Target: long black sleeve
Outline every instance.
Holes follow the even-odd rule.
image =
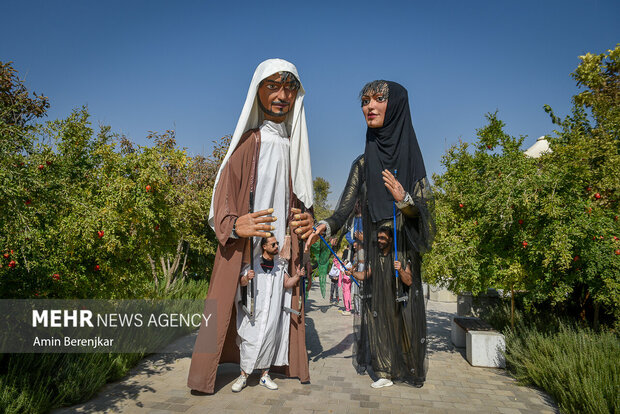
[[[360,192],[364,183],[364,157],[362,153],[354,162],[353,161],[348,179],[333,214],[325,220],[329,225],[331,230],[331,234],[334,234],[340,230],[350,216],[355,206],[356,201],[359,199]]]

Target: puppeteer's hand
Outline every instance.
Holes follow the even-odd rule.
[[[277,218],[270,215],[274,212],[273,208],[268,209],[252,213],[249,213],[237,218],[236,223],[236,232],[238,236],[243,238],[254,237],[272,237],[270,231],[275,230],[274,226],[265,223],[275,222]]]
[[[305,267],[298,265],[297,264],[296,270],[296,274],[300,277],[304,277],[306,273],[305,268]]]
[[[249,282],[249,280],[253,279],[255,275],[255,273],[253,270],[249,270],[246,275],[242,276],[240,280],[240,285],[243,286],[247,286]]]
[[[316,227],[316,229],[310,235],[307,240],[305,246],[304,251],[307,252],[309,251],[311,245],[315,243],[319,238],[319,235],[321,235],[325,233],[326,229],[326,225],[325,224],[321,224]]]
[[[312,215],[307,212],[301,213],[301,210],[297,208],[291,208],[291,213],[294,214],[293,219],[290,223],[291,231],[293,231],[303,239],[308,238],[312,233],[313,229],[314,219]]]
[[[404,200],[406,196],[406,192],[400,183],[392,173],[386,169],[382,173],[385,186],[394,198],[396,202],[400,202]]]
[[[363,242],[363,232],[359,231],[357,231],[354,233],[354,237],[360,241],[361,242]]]
[[[403,268],[400,262],[401,261],[396,261],[395,260],[394,265],[395,270],[399,271],[399,276],[401,281],[407,286],[411,286],[413,281],[412,276],[411,270],[409,266],[407,268]]]

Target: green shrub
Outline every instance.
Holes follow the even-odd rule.
[[[106,382],[119,379],[145,355],[139,354],[59,354],[20,354],[4,355],[0,364],[2,371],[0,375],[0,412],[7,413],[41,413],[46,412],[55,407],[74,404],[92,397]]]
[[[437,233],[432,250],[424,256],[425,280],[430,283],[446,286],[453,291],[483,292],[490,287],[521,293],[526,305],[536,307],[545,302],[555,305],[579,306],[581,319],[620,319],[620,219],[620,150],[620,44],[603,54],[584,54],[573,76],[582,91],[573,97],[573,109],[564,119],[557,118],[549,106],[544,106],[558,130],[546,137],[552,150],[536,158],[525,157],[524,136],[511,136],[504,131],[505,125],[494,112],[487,116],[488,124],[477,130],[477,138],[471,143],[461,142],[449,148],[442,158],[443,174],[433,176]]]
[[[126,375],[145,355],[141,353],[119,353],[66,354],[54,353],[49,354],[0,354],[0,413],[14,414],[21,413],[44,413],[56,407],[67,406],[85,401],[92,397],[108,382],[117,381]],[[208,285],[206,280],[187,280],[177,284],[165,295],[165,299],[205,299]]]
[[[509,371],[521,383],[534,385],[543,389],[557,401],[562,412],[571,413],[613,413],[620,412],[619,390],[620,386],[620,341],[613,332],[595,332],[587,328],[575,327],[560,322],[557,329],[548,326],[546,330],[556,332],[543,332],[534,326],[527,326],[521,318],[515,330],[506,330],[506,360]]]

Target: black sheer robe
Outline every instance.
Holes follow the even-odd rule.
[[[431,191],[426,178],[418,180],[411,189],[406,189],[413,200],[407,205],[396,209],[396,236],[399,259],[403,268],[410,266],[414,282],[408,286],[395,277],[393,264],[394,260],[393,245],[388,256],[382,256],[377,244],[377,230],[382,226],[389,226],[393,233],[394,219],[387,219],[373,222],[369,213],[365,179],[364,156],[362,155],[353,162],[348,180],[333,215],[325,220],[329,226],[331,234],[335,234],[346,222],[352,214],[357,201],[361,201],[363,220],[363,244],[366,257],[366,265],[363,280],[359,280],[362,308],[360,314],[354,317],[354,365],[360,374],[371,368],[377,377],[401,381],[420,386],[425,382],[428,363],[426,355],[426,327],[425,304],[421,279],[421,254],[429,249],[434,232],[434,226],[431,216]],[[407,298],[397,302],[397,297]]]

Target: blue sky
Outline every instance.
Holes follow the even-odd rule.
[[[305,103],[309,129],[313,175],[324,177],[332,184],[332,205],[338,198],[353,159],[363,151],[365,130],[357,95],[364,82],[382,78],[399,82],[408,89],[414,124],[429,174],[442,172],[440,161],[447,148],[459,140],[471,141],[485,121],[484,114],[497,110],[511,135],[527,135],[525,146],[533,144],[538,136],[551,133],[554,128],[541,106],[549,103],[561,117],[570,110],[570,97],[578,91],[570,75],[579,62],[578,56],[588,52],[601,53],[620,42],[620,1],[501,1],[373,2],[113,1],[23,1],[3,1],[0,31],[0,60],[13,62],[30,89],[51,97],[50,119],[66,117],[72,109],[88,104],[94,125],[105,124],[143,145],[148,131],[176,130],[179,145],[187,147],[190,154],[211,153],[211,141],[234,131],[254,69],[264,59],[278,57],[295,62],[307,93]]]

